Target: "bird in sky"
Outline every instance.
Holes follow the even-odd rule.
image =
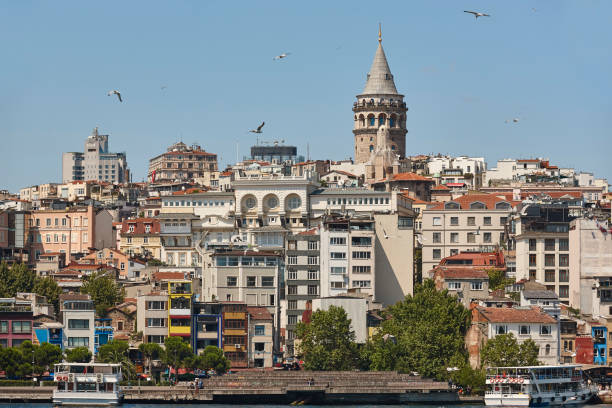
[[[490,17],[490,15],[488,14],[483,13],[474,11],[467,11],[466,9],[465,13],[473,14],[477,20],[478,17]]]
[[[262,129],[265,124],[265,122],[261,122],[263,123],[257,127],[258,128],[254,130],[250,130],[249,132],[254,133],[261,134],[262,132],[263,134]]]
[[[519,122],[519,118],[517,117],[515,118],[514,118],[510,120],[505,120],[505,123],[517,123]]]
[[[285,58],[289,56],[292,53],[286,52],[274,57],[273,60],[280,60]]]
[[[117,90],[112,90],[108,92],[107,96],[115,95],[117,96],[119,101],[122,102],[122,100],[121,93]]]

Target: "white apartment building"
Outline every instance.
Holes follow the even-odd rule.
[[[163,347],[165,338],[168,337],[168,296],[166,292],[153,292],[146,294],[138,294],[137,299],[137,329],[143,333],[142,341],[145,343],[157,343]]]
[[[569,268],[571,272],[569,283],[570,290],[569,305],[575,308],[579,308],[582,313],[589,314],[594,318],[612,316],[612,241],[610,233],[604,234],[594,220],[578,218],[570,222],[569,235]]]
[[[434,177],[444,177],[446,182],[457,183],[465,183],[471,188],[478,188],[482,186],[483,176],[486,170],[486,163],[484,157],[474,157],[460,156],[455,158],[447,156],[441,157],[433,157],[429,158],[427,165],[428,174]],[[452,175],[448,171],[453,171],[457,172]]]
[[[561,170],[556,166],[550,165],[548,159],[539,158],[535,159],[502,159],[497,162],[497,167],[486,170],[484,182],[484,186],[488,186],[491,181],[499,180],[508,181],[516,181],[524,179],[525,176],[538,174],[554,178],[558,178],[561,174]]]
[[[62,158],[62,182],[65,183],[77,180],[94,180],[103,181],[111,183],[121,183],[129,181],[129,172],[125,153],[111,153],[108,149],[108,135],[99,135],[97,126],[86,140],[84,152],[73,152],[63,153]]]
[[[508,201],[491,194],[469,194],[450,201],[439,203],[432,207],[425,209],[422,213],[422,269],[424,275],[434,268],[443,258],[457,254],[462,251],[491,248],[505,244],[506,238],[506,224],[513,207],[516,203]]]
[[[63,339],[64,349],[71,349],[79,346],[86,347],[94,354],[95,344],[94,324],[95,320],[95,308],[93,302],[88,295],[72,294],[65,294],[60,296],[60,306],[61,318],[63,325]]]

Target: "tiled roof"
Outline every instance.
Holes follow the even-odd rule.
[[[477,307],[476,309],[483,318],[492,323],[546,323],[555,324],[556,320],[551,316],[543,312],[539,307],[521,308],[515,308]]]
[[[260,306],[248,306],[247,311],[251,317],[252,320],[272,320],[272,316],[266,307]]]
[[[234,173],[231,171],[224,171],[219,174],[220,177],[225,177],[230,176]]]
[[[456,261],[473,261],[468,265],[473,266],[504,267],[505,263],[504,257],[502,252],[461,252],[461,253],[444,258],[440,261],[440,265],[446,265],[450,267],[456,265]]]
[[[518,159],[517,162],[534,163],[538,163],[542,160],[536,159]]]
[[[172,151],[163,153],[162,155],[172,155],[172,156],[176,155],[189,156],[187,155],[202,156],[217,156],[216,154],[203,151],[199,151],[195,150],[196,151]]]
[[[449,188],[444,185],[438,185],[434,187],[431,190],[447,191],[450,190]]]
[[[488,276],[487,272],[481,269],[465,268],[458,267],[454,268],[440,267],[435,268],[435,274],[440,276],[446,279],[484,279],[488,280]]]
[[[317,235],[318,228],[313,228],[302,232],[300,232],[297,234],[295,235],[303,235],[301,236],[308,235]]]
[[[558,298],[557,294],[553,291],[545,290],[524,290],[523,292],[523,296],[527,299],[558,299]]]
[[[400,173],[393,175],[392,180],[397,181],[416,181],[435,182],[431,178],[425,177],[415,173],[411,172],[406,172],[404,173]]]
[[[172,194],[176,196],[179,195],[185,195],[202,193],[208,191],[208,189],[204,187],[192,187],[194,188],[189,188],[185,190],[177,191],[173,192]]]
[[[326,176],[332,173],[336,173],[344,175],[348,177],[357,178],[357,176],[356,175],[345,171],[339,170],[330,170],[330,171],[322,175],[322,176]]]
[[[452,202],[456,203],[460,205],[460,209],[470,209],[470,204],[477,202],[481,202],[485,205],[487,209],[495,209],[495,206],[497,203],[507,201],[493,194],[467,194],[450,201],[438,203],[437,205],[431,208],[431,210],[444,210],[447,203]],[[508,201],[513,206],[519,203],[517,202]]]
[[[185,278],[185,273],[181,272],[157,272],[153,274],[153,281],[170,280],[184,280]]]

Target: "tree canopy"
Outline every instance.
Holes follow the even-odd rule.
[[[446,367],[462,366],[467,359],[464,343],[464,338],[470,323],[470,312],[453,296],[449,295],[447,290],[437,291],[432,280],[426,280],[423,284],[415,286],[414,295],[407,297],[383,312],[385,318],[379,331],[365,349],[371,370],[396,370],[402,372],[410,372],[415,371],[424,376],[440,378],[448,377]]]
[[[107,309],[119,303],[123,302],[125,295],[124,289],[106,272],[99,272],[93,274],[86,278],[81,288],[81,292],[90,295],[95,305],[97,316],[105,316]]]
[[[355,342],[355,334],[351,327],[351,321],[342,307],[331,306],[328,310],[318,310],[313,313],[310,323],[299,322],[297,326],[297,337],[300,341],[299,348],[299,354],[304,360],[306,370],[350,370],[358,367],[359,363],[357,346]]]
[[[6,373],[8,377],[23,377],[33,375],[41,375],[50,370],[54,364],[61,362],[62,358],[62,352],[59,346],[44,343],[39,346],[32,344],[28,339],[16,347],[4,348],[0,348],[0,366]]]
[[[65,355],[66,353],[66,361],[71,362],[85,363],[91,361],[92,353],[88,348],[83,346],[79,346],[71,349],[66,350]]]
[[[493,291],[494,290],[504,289],[507,285],[511,285],[515,280],[506,277],[505,271],[498,269],[493,268],[488,270],[487,269],[487,273],[489,278],[489,289]]]
[[[194,359],[194,367],[207,370],[213,369],[218,374],[223,374],[229,370],[230,366],[230,361],[224,355],[222,350],[215,346],[211,345],[206,347],[202,353]]]
[[[139,345],[139,349],[145,358],[147,363],[148,373],[151,374],[152,368],[152,361],[157,359],[161,359],[164,353],[164,349],[160,345],[156,343],[142,343]]]
[[[519,345],[513,333],[498,335],[491,339],[489,339],[481,351],[481,358],[483,365],[495,367],[514,366],[531,366],[540,364],[538,360],[539,347],[532,339],[528,339]]]
[[[172,336],[166,338],[164,343],[165,345],[165,352],[162,357],[162,361],[170,367],[176,369],[183,367],[187,363],[192,361],[193,353],[189,344],[180,337]]]
[[[28,293],[32,292],[46,297],[48,302],[54,305],[54,309],[56,313],[59,311],[58,306],[59,295],[61,294],[61,289],[53,279],[49,277],[38,277],[34,271],[29,270],[25,264],[15,264],[10,267],[3,261],[0,265],[0,281],[3,283],[0,287],[0,297],[14,297],[19,292],[23,292]]]
[[[133,377],[135,374],[135,368],[129,357],[128,351],[129,349],[129,345],[127,341],[114,339],[99,347],[96,359],[98,362],[109,363],[122,364],[123,373],[129,378]]]

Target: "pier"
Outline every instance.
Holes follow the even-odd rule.
[[[123,386],[124,401],[129,403],[172,401],[188,403],[242,403],[316,404],[327,403],[342,404],[367,403],[388,404],[413,403],[461,403],[457,393],[449,389],[447,383],[394,372],[324,372],[302,371],[263,371],[259,372],[241,372],[202,380],[203,386],[199,389],[190,385],[168,386]],[[53,387],[1,387],[0,400],[7,402],[51,402]]]

